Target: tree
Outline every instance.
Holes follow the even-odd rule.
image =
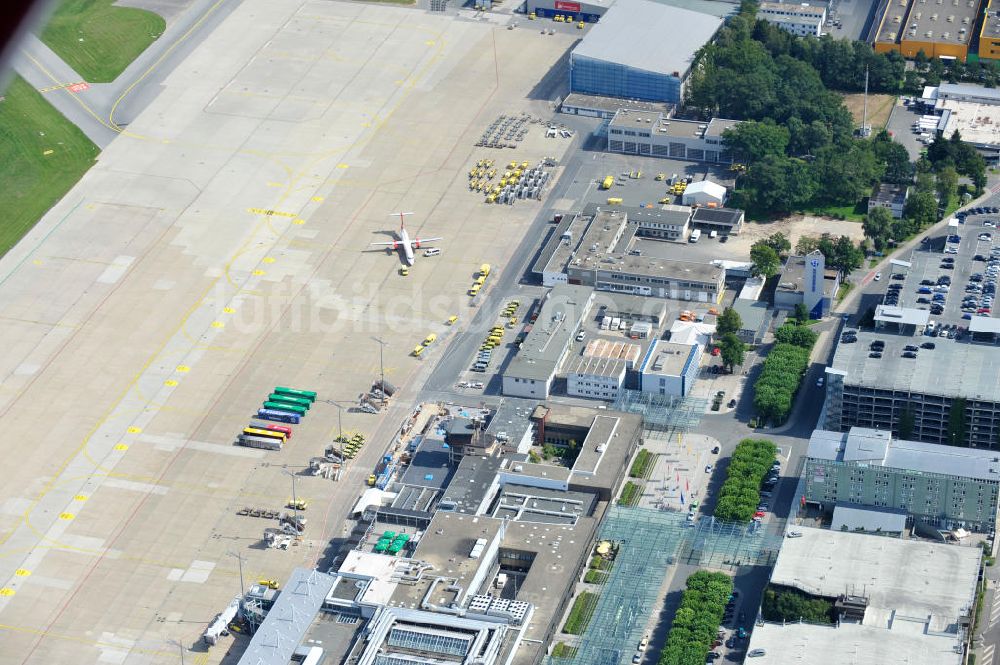
[[[716,335],[720,337],[730,333],[736,333],[742,328],[742,322],[740,314],[730,307],[726,307],[716,320]]]
[[[751,273],[755,276],[760,276],[766,278],[770,277],[778,273],[780,265],[780,258],[773,248],[760,241],[751,246],[750,257],[752,262]]]
[[[762,241],[768,246],[772,248],[778,255],[785,255],[791,248],[790,242],[786,234],[779,232],[777,232],[772,234]]]
[[[945,166],[938,171],[936,179],[936,185],[939,204],[947,209],[957,192],[958,174],[955,168],[950,166]]]
[[[723,144],[732,152],[748,162],[755,162],[769,155],[784,155],[789,142],[789,130],[775,124],[773,120],[766,122],[760,122],[749,120],[723,131]]]
[[[965,414],[966,400],[963,398],[954,398],[949,411],[946,432],[946,442],[950,445],[965,445],[967,430],[965,419]]]
[[[934,193],[919,190],[910,195],[904,208],[904,216],[912,221],[916,225],[918,230],[934,223],[937,219],[937,202],[934,197]]]
[[[914,222],[906,217],[892,220],[891,236],[897,243],[903,241],[918,231]]]
[[[813,236],[801,236],[795,246],[795,253],[800,256],[804,256],[818,249],[820,242],[820,238]]]
[[[810,317],[808,309],[804,303],[796,303],[794,310],[794,318],[801,324],[809,321]]]
[[[869,212],[865,217],[862,224],[865,236],[871,240],[876,250],[880,252],[883,251],[891,237],[891,231],[893,219],[889,210],[881,207],[876,207]]]
[[[794,324],[786,324],[775,330],[775,338],[777,342],[789,344],[807,349],[811,349],[815,343],[818,337],[817,333],[808,327]]]
[[[719,346],[723,365],[732,371],[735,367],[743,363],[745,355],[745,345],[734,333],[728,333],[722,336]]]

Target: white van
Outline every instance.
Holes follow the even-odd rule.
[[[710,239],[716,239],[718,236],[718,231],[714,230],[712,230],[709,235]]]
[[[696,243],[700,239],[701,233],[701,229],[694,229],[691,233],[688,239],[689,243]]]
[[[424,257],[430,257],[439,255],[442,251],[438,248],[430,248],[424,251]]]

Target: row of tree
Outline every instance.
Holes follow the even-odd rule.
[[[815,341],[815,335],[806,335],[798,331],[782,331],[787,326],[798,327],[793,322],[776,330],[776,342],[772,347],[764,361],[760,376],[754,386],[754,405],[760,415],[774,424],[780,424],[786,421],[791,412],[793,401],[809,362],[811,349]]]
[[[744,439],[737,446],[729,462],[726,478],[721,488],[714,512],[715,518],[727,521],[748,522],[752,519],[760,500],[761,485],[775,458],[777,449],[774,443],[768,440],[756,439]]]
[[[731,371],[737,366],[743,363],[745,356],[746,346],[737,335],[742,328],[742,318],[732,307],[726,307],[718,317],[716,323],[716,337],[719,348],[723,366]]]
[[[863,264],[865,253],[846,236],[835,238],[827,233],[818,237],[802,236],[794,247],[797,255],[804,256],[818,249],[824,255],[825,265],[838,271],[843,279]],[[780,271],[783,259],[791,247],[788,237],[781,233],[775,233],[770,236],[758,241],[751,246],[750,254],[752,274],[766,278],[773,276]]]
[[[689,577],[679,606],[675,614],[667,640],[659,658],[658,665],[703,665],[716,635],[724,614],[725,607],[732,593],[733,585],[732,579],[724,573],[699,570]]]

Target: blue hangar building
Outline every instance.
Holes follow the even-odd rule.
[[[724,22],[721,18],[685,9],[643,0],[616,0],[570,54],[570,90],[575,93],[678,104],[683,100],[685,84],[697,50],[712,39]]]

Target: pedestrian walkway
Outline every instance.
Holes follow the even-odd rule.
[[[720,445],[717,440],[706,435],[692,433],[667,436],[661,433],[655,433],[644,440],[645,449],[657,456],[638,506],[657,510],[686,511],[698,505],[710,475],[704,471],[706,467],[714,458],[710,451],[714,447]]]
[[[549,665],[604,665],[623,662],[622,655],[632,652],[643,635],[660,592],[661,582],[678,562],[700,567],[719,568],[741,565],[770,565],[781,546],[781,537],[755,524],[722,524],[711,518],[700,520],[694,525],[687,523],[684,514],[670,511],[613,506],[606,515],[600,528],[599,540],[608,540],[620,545],[607,581],[600,590],[600,596],[574,655],[567,658],[549,658]]]

